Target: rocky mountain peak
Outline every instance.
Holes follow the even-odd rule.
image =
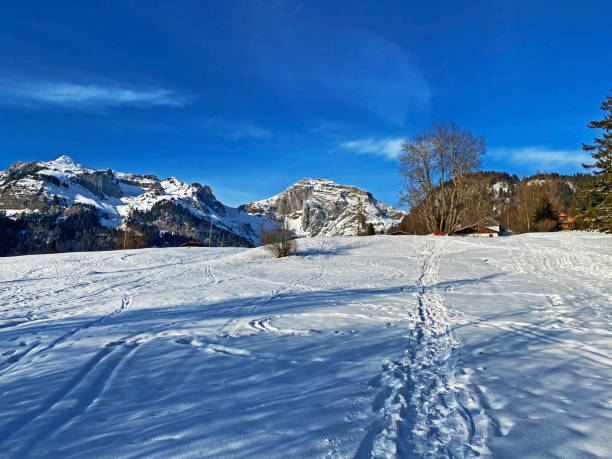
[[[265,200],[253,202],[242,206],[246,211],[254,215],[264,215],[278,220],[280,208],[287,213],[291,227],[299,236],[322,236],[355,235],[360,228],[359,215],[364,215],[366,223],[372,223],[377,231],[383,230],[400,222],[404,213],[377,200],[369,192],[353,186],[340,185],[330,180],[306,178],[291,186],[281,193]]]

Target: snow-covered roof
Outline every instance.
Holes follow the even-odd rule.
[[[485,217],[477,222],[473,225],[471,226],[481,226],[485,227],[494,226],[498,226],[500,225],[500,221],[490,217]]]

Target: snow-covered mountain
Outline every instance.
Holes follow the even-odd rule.
[[[306,178],[295,184],[276,196],[263,200],[250,203],[244,206],[245,210],[251,214],[279,218],[279,208],[285,207],[291,228],[300,236],[332,236],[355,235],[359,227],[359,215],[364,214],[366,224],[372,223],[376,231],[385,230],[391,226],[399,223],[405,213],[376,200],[369,192],[356,187],[340,185],[329,180]]]
[[[60,220],[78,211],[93,213],[101,226],[111,229],[124,227],[127,221],[142,227],[156,227],[161,244],[165,239],[170,246],[183,239],[207,239],[212,236],[214,246],[223,244],[246,246],[256,244],[261,226],[267,227],[273,224],[270,218],[251,215],[243,211],[225,205],[216,199],[210,187],[196,183],[190,184],[184,183],[173,177],[162,180],[154,176],[117,172],[109,169],[97,170],[89,168],[68,156],[62,156],[55,160],[46,162],[16,163],[0,174],[0,209],[10,216],[25,214],[57,215]]]
[[[18,162],[0,173],[0,212],[13,219],[0,224],[5,247],[0,247],[0,254],[14,254],[82,250],[98,250],[118,247],[117,241],[126,227],[135,227],[144,233],[147,245],[174,246],[190,240],[210,241],[211,245],[252,246],[258,244],[260,231],[271,228],[279,223],[278,203],[281,199],[289,204],[291,225],[298,236],[354,235],[357,231],[357,217],[361,211],[378,232],[398,222],[405,214],[374,199],[370,193],[355,187],[338,185],[328,180],[304,179],[277,196],[235,208],[225,205],[216,198],[210,187],[197,183],[187,184],[173,177],[161,180],[155,176],[119,172],[108,169],[97,170],[87,167],[69,156],[62,156],[52,161]]]

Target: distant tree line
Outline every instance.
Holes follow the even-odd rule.
[[[401,200],[410,206],[409,212],[398,225],[391,228],[389,232],[401,231],[413,234],[425,234],[436,232],[450,233],[459,227],[472,224],[484,217],[491,216],[499,220],[503,227],[516,233],[536,231],[553,231],[558,229],[558,214],[562,212],[576,217],[575,229],[597,229],[612,232],[612,96],[608,96],[601,108],[607,113],[602,120],[589,123],[590,128],[603,130],[603,136],[594,139],[594,144],[582,147],[593,155],[594,163],[583,166],[594,173],[566,176],[555,173],[541,173],[521,178],[504,173],[479,171],[481,159],[485,151],[484,141],[467,130],[460,129],[454,124],[441,124],[404,142],[400,159],[400,171],[405,181],[404,194]]]
[[[117,228],[103,224],[99,210],[91,205],[76,203],[68,207],[55,195],[50,202],[46,203],[40,212],[23,213],[10,217],[0,210],[0,256],[83,251],[92,251],[177,246],[193,240],[201,241],[210,246],[253,246],[249,241],[211,222],[197,217],[179,205],[168,201],[160,201],[148,212],[131,210],[124,220],[123,224]]]
[[[28,254],[102,250],[109,250],[115,248],[116,240],[119,234],[117,230],[101,225],[99,218],[95,211],[85,204],[72,206],[61,213],[43,213],[22,214],[14,218],[7,217],[4,212],[0,211],[0,256],[7,256]]]
[[[586,216],[586,211],[593,201],[584,195],[583,190],[587,189],[595,178],[589,174],[576,174],[572,176],[565,176],[557,174],[537,174],[533,176],[520,178],[503,173],[491,172],[478,172],[469,177],[469,185],[463,205],[463,209],[457,227],[470,225],[487,216],[493,217],[501,222],[502,227],[515,233],[557,230],[558,213],[563,213],[573,216],[582,214]],[[418,204],[408,212],[399,225],[392,227],[388,232],[401,231],[411,234],[428,234],[432,232],[421,217],[423,210]],[[551,209],[548,220],[554,220],[554,226],[550,221],[542,223],[541,213],[537,209],[543,205]],[[577,218],[577,229],[587,229],[590,223],[583,218]],[[492,188],[494,184],[501,184],[508,187],[498,192]]]

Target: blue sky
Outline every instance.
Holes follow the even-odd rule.
[[[154,2],[125,0],[103,2],[6,0],[0,6],[0,170],[15,161],[49,160],[65,153],[92,167],[169,176],[210,185],[219,199],[233,205],[272,196],[303,177],[322,177],[364,188],[390,204],[396,204],[402,187],[395,157],[403,140],[439,121],[453,121],[486,139],[488,152],[484,168],[526,175],[539,171],[577,172],[584,157],[580,143],[591,141],[594,133],[585,127],[589,120],[601,118],[600,104],[612,88],[612,1],[475,1],[465,2],[248,0]]]

